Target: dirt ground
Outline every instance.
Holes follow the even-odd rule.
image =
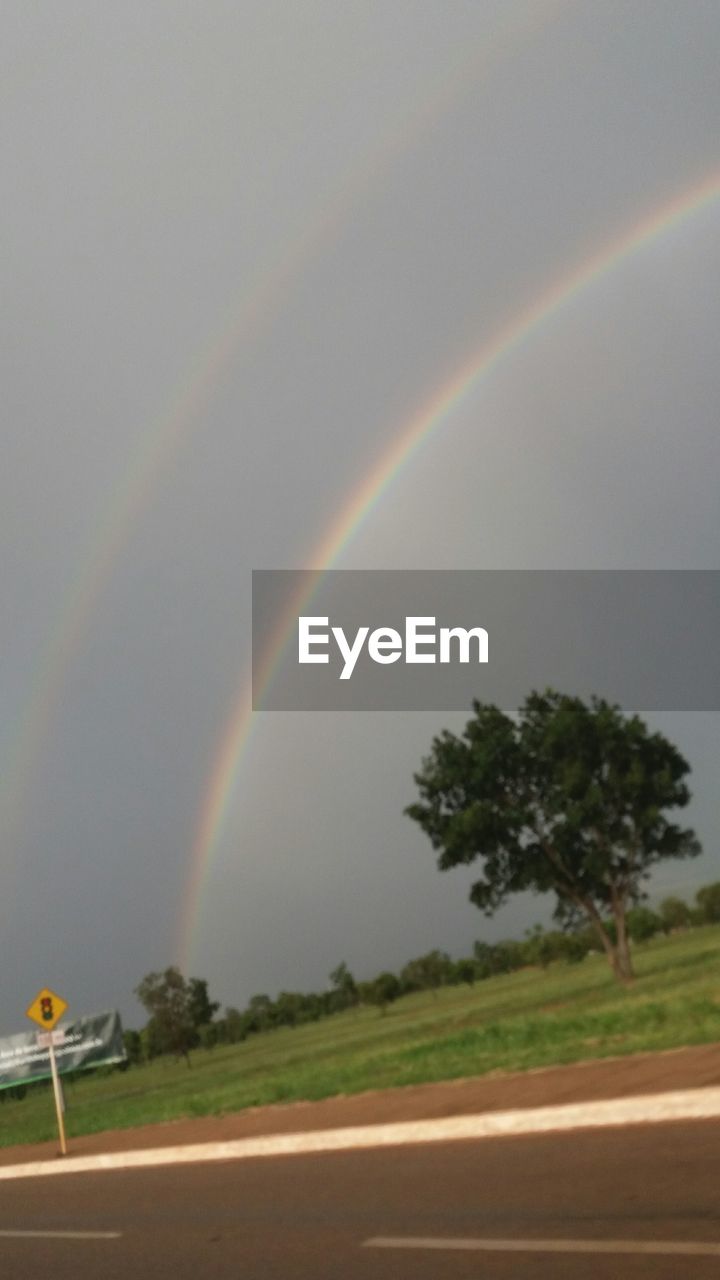
[[[501,1074],[331,1098],[317,1102],[302,1102],[256,1108],[222,1116],[179,1120],[165,1123],[77,1137],[72,1137],[72,1116],[68,1118],[68,1154],[77,1155],[221,1141],[264,1135],[397,1122],[660,1093],[677,1089],[698,1088],[720,1084],[720,1044],[702,1046],[509,1074]],[[42,1144],[8,1147],[0,1150],[0,1164],[55,1158],[58,1153],[57,1141]]]

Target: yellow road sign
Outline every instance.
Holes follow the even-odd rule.
[[[68,1007],[68,1003],[49,989],[44,988],[37,995],[26,1011],[26,1015],[44,1029],[50,1031],[64,1014]]]

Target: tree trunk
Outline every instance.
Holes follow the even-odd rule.
[[[625,984],[631,983],[634,979],[634,975],[627,931],[624,907],[618,902],[615,906],[614,916],[617,934],[617,944],[615,948],[616,962],[614,966],[615,973],[619,980]]]
[[[601,920],[598,916],[590,915],[591,923],[597,934],[601,942],[610,966],[617,975],[616,960],[616,951],[611,938],[604,927]]]
[[[615,921],[617,933],[617,944],[614,944],[603,924],[600,916],[595,913],[589,913],[592,925],[601,941],[608,961],[616,978],[625,985],[629,984],[634,978],[628,943],[624,912],[620,909],[615,915]]]

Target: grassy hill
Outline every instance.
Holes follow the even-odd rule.
[[[720,927],[711,926],[652,941],[634,950],[638,981],[628,990],[617,986],[603,957],[592,955],[576,966],[557,964],[545,970],[528,969],[465,987],[452,987],[405,997],[380,1014],[377,1009],[361,1009],[295,1028],[285,1028],[249,1038],[241,1044],[194,1052],[190,1071],[184,1063],[161,1059],[123,1072],[102,1069],[66,1082],[68,1136],[183,1117],[233,1112],[251,1106],[427,1082],[710,1042],[720,1039]],[[17,1102],[0,1093],[0,1146],[45,1140],[56,1136],[51,1091],[42,1089]]]

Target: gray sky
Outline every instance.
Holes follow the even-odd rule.
[[[715,3],[436,0],[320,0],[99,5],[3,5],[0,130],[5,188],[2,206],[3,369],[1,783],[3,954],[0,1030],[15,1031],[39,985],[53,985],[79,1014],[117,1005],[131,1025],[142,1018],[131,991],[145,973],[183,956],[222,1002],[242,1006],[254,992],[320,987],[342,957],[363,977],[438,945],[461,955],[476,938],[515,935],[548,912],[541,901],[516,902],[490,923],[466,902],[471,873],[438,874],[428,842],[401,813],[413,797],[412,775],[436,730],[462,716],[257,714],[198,893],[192,853],[224,736],[250,661],[250,569],[306,566],[365,475],[457,369],[558,281],[670,202],[720,174],[720,10]],[[655,238],[537,328],[432,434],[377,501],[337,561],[337,567],[718,567],[719,197]],[[663,868],[653,889],[687,892],[720,874],[717,787],[720,715],[654,716],[693,764],[693,820],[707,848],[702,861]]]

